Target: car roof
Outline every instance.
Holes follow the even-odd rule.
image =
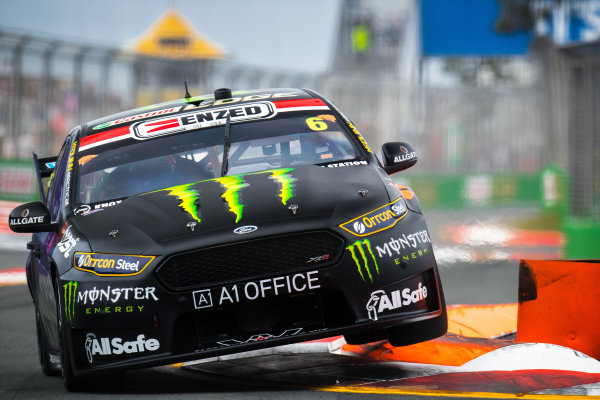
[[[317,97],[312,93],[305,89],[291,88],[269,88],[267,89],[260,89],[233,91],[231,99],[215,100],[214,94],[208,94],[175,100],[151,105],[130,110],[100,118],[87,123],[87,129],[83,130],[82,137],[93,135],[116,127],[130,124],[144,119],[166,115],[174,115],[192,109],[209,109],[238,102],[243,102],[273,99],[283,100],[288,99],[307,99]]]

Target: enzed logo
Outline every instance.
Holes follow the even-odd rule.
[[[228,115],[231,123],[243,122],[251,120],[271,118],[277,114],[276,109],[273,103],[269,102],[256,102],[256,103],[245,105],[238,105],[207,110],[202,110],[190,112],[175,116],[149,120],[134,124],[130,129],[135,139],[142,140],[153,138],[159,136],[174,134],[180,132],[195,129],[201,129],[214,126],[225,125]]]
[[[71,324],[74,317],[76,298],[78,282],[74,281],[71,281],[63,285],[64,290],[65,310],[67,321]]]
[[[371,261],[378,275],[379,273],[379,268],[371,247],[370,242],[367,238],[363,240],[359,240],[350,245],[345,248],[349,250],[356,265],[361,278],[365,281],[364,275],[362,271],[364,269],[367,273],[371,282],[373,282],[373,279],[370,267]],[[367,251],[368,253],[370,257],[367,256]]]

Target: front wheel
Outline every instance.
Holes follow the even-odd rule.
[[[63,382],[66,389],[72,392],[78,392],[90,388],[90,386],[93,382],[88,378],[76,377],[73,372],[73,367],[71,359],[71,346],[67,338],[66,316],[64,314],[64,308],[61,302],[60,285],[60,281],[57,274],[55,281],[56,304],[57,310],[57,322],[60,346],[60,356]]]
[[[74,374],[74,367],[72,363],[72,348],[71,343],[68,339],[68,327],[64,313],[65,309],[63,304],[61,304],[60,283],[58,276],[56,276],[55,283],[55,287],[58,325],[60,348],[60,356],[63,382],[66,389],[71,392],[91,391],[102,390],[117,390],[123,387],[125,383],[125,376],[124,372],[109,374],[100,374],[93,376],[79,377]]]
[[[409,345],[426,341],[437,338],[446,334],[448,326],[447,315],[445,305],[442,313],[440,316],[422,321],[404,325],[395,326],[388,329],[388,339],[391,345],[396,347]]]

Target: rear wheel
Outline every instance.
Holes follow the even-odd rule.
[[[57,362],[53,362],[54,358],[50,356],[47,338],[41,321],[41,316],[39,311],[36,306],[35,310],[36,318],[36,325],[38,348],[39,360],[43,373],[48,376],[55,376],[60,375],[61,371],[60,368],[60,364]]]

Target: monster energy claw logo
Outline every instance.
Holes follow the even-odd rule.
[[[287,201],[293,196],[294,183],[295,183],[297,179],[290,175],[289,172],[293,171],[293,168],[284,169],[272,170],[272,174],[269,178],[279,183],[280,188],[280,192],[279,196],[281,199],[283,205],[287,205]]]
[[[268,177],[279,185],[279,196],[283,205],[287,205],[288,200],[293,197],[296,178],[291,175],[293,168],[283,168],[246,174],[233,175],[185,184],[155,191],[148,193],[162,192],[167,191],[169,196],[176,196],[180,201],[179,206],[199,223],[201,223],[200,212],[200,207],[198,203],[200,192],[198,188],[194,188],[195,184],[213,181],[219,183],[224,190],[221,197],[229,207],[229,211],[235,215],[235,222],[238,223],[242,218],[244,207],[242,201],[241,190],[251,185],[245,181],[245,176],[252,175],[272,174]]]
[[[376,271],[379,275],[379,270],[378,265],[373,253],[370,242],[367,238],[363,240],[359,240],[350,245],[345,248],[349,250],[356,265],[361,278],[365,281],[364,275],[362,271],[363,269],[366,271],[371,282],[373,282],[373,277],[370,268],[371,259]],[[370,259],[367,255],[367,251],[370,256]]]
[[[233,175],[231,176],[226,176],[215,179],[225,190],[221,197],[224,199],[229,206],[229,210],[236,216],[236,223],[240,221],[244,206],[240,201],[240,190],[250,185],[244,181],[243,175]]]
[[[64,290],[65,310],[67,321],[71,324],[74,317],[75,308],[75,304],[78,282],[74,281],[71,281],[63,285]]]
[[[186,184],[172,187],[164,190],[170,190],[169,195],[177,196],[181,202],[180,202],[179,206],[194,218],[196,221],[201,222],[201,219],[199,215],[199,211],[196,202],[199,196],[199,192],[191,188],[193,184]]]

